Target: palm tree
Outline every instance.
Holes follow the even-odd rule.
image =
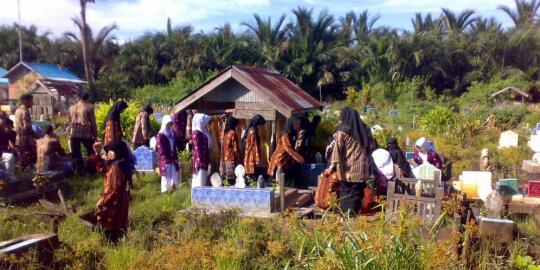
[[[261,53],[264,60],[263,65],[269,68],[274,68],[284,48],[284,45],[287,39],[287,35],[289,31],[289,25],[284,24],[286,16],[282,15],[273,25],[270,16],[267,20],[263,20],[258,14],[254,14],[255,24],[250,24],[243,21],[242,25],[247,27],[249,32],[255,39],[261,50]]]
[[[516,9],[515,11],[508,6],[504,5],[499,6],[498,9],[504,12],[511,18],[514,23],[516,27],[529,26],[534,25],[538,11],[540,8],[540,1],[536,0],[531,0],[530,2],[526,0],[515,0]]]
[[[446,32],[457,33],[461,33],[474,22],[473,16],[475,12],[472,10],[465,10],[458,14],[455,13],[449,9],[445,8],[442,8],[444,24]]]
[[[90,92],[93,98],[95,98],[95,94],[94,77],[92,73],[91,64],[89,57],[89,44],[90,40],[89,29],[86,19],[86,5],[90,3],[94,3],[96,0],[79,0],[80,6],[81,7],[80,14],[80,25],[76,25],[79,27],[81,38],[81,45],[82,49],[83,61],[85,72]]]

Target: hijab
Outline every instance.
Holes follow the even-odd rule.
[[[115,121],[119,123],[120,123],[120,116],[123,111],[129,107],[125,101],[117,101],[113,106],[108,112],[108,113],[103,123],[103,128],[105,128],[106,124],[109,120]]]
[[[211,120],[211,117],[207,115],[200,113],[196,113],[193,115],[192,124],[192,132],[194,131],[198,131],[202,133],[207,137],[208,145],[208,149],[210,149],[211,148],[212,140],[211,136],[208,130],[208,125]]]
[[[246,139],[249,132],[249,129],[252,128],[256,129],[257,126],[263,125],[267,122],[266,121],[262,115],[256,114],[251,120],[249,124],[246,127],[243,134],[242,139]],[[258,138],[258,133],[257,136]]]
[[[431,148],[429,141],[424,137],[421,137],[416,141],[415,146],[420,148],[423,151],[419,151],[418,153],[421,159],[425,162],[427,162],[428,153]]]
[[[394,176],[393,162],[390,154],[387,150],[380,148],[372,152],[372,156],[374,163],[379,171],[387,178],[385,179],[392,179]]]
[[[397,139],[395,137],[391,137],[387,142],[387,148],[394,163],[397,163],[400,168],[407,176],[408,177],[413,177],[413,174],[409,163],[407,159],[405,154],[399,146],[398,143]]]
[[[225,124],[224,133],[225,134],[230,130],[235,130],[238,124],[239,120],[233,117],[229,117],[231,118],[228,118]]]
[[[169,115],[164,115],[161,122],[161,127],[159,131],[159,133],[165,135],[169,141],[172,150],[173,148],[174,150],[174,135],[172,131],[172,127],[168,131],[167,126],[168,124],[173,122],[172,119],[173,118]]]
[[[373,138],[369,129],[362,121],[359,114],[356,110],[349,107],[344,107],[341,112],[340,115],[341,124],[338,126],[337,130],[341,131],[352,137],[353,139],[357,141],[367,150],[373,142]]]
[[[292,143],[294,144],[294,139],[297,133],[298,132],[294,130],[294,126],[295,122],[300,121],[296,116],[290,116],[292,117],[288,118],[282,130],[282,135],[285,134],[287,134],[288,135],[291,142]]]
[[[120,168],[127,178],[127,176],[131,175],[131,171],[132,169],[130,151],[127,145],[123,141],[119,140],[114,140],[104,147],[106,152],[111,151],[115,152],[115,160],[109,161],[111,165],[112,164],[117,164]]]

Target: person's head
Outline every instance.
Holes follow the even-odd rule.
[[[208,115],[200,113],[195,113],[193,117],[192,124],[192,129],[201,131],[206,129],[208,125],[211,120],[211,117]]]
[[[257,128],[266,124],[266,121],[264,117],[258,114],[256,114],[252,119],[250,124],[250,128],[251,127]]]
[[[394,137],[390,137],[387,142],[387,148],[390,149],[395,149],[399,147],[397,139]]]
[[[298,118],[294,117],[292,117],[290,118],[293,126],[293,130],[296,132],[300,130],[302,127],[302,120]]]
[[[5,127],[8,129],[12,129],[14,128],[14,124],[12,120],[8,118],[6,118],[5,121]]]
[[[82,92],[79,96],[79,100],[86,102],[88,102],[90,100],[90,96],[88,92]]]
[[[422,137],[418,139],[415,144],[415,148],[418,152],[427,153],[429,150],[430,149],[429,142],[425,137]]]
[[[44,131],[45,135],[49,135],[50,136],[54,135],[54,130],[52,126],[50,125],[48,125],[46,126]]]
[[[171,116],[169,115],[165,115],[162,117],[161,124],[160,132],[168,132],[172,129],[173,125],[173,121]]]
[[[486,148],[485,148],[481,150],[481,158],[488,157],[489,157],[489,150]]]
[[[147,105],[143,108],[143,112],[144,111],[149,115],[153,114],[154,112],[153,108],[149,105]]]
[[[23,94],[20,98],[20,103],[28,108],[33,106],[33,96],[29,94]]]
[[[226,122],[225,125],[224,131],[227,132],[230,130],[235,130],[239,122],[235,117],[229,117]]]
[[[113,161],[130,158],[129,157],[127,145],[122,141],[120,140],[114,140],[104,147],[107,154],[107,158],[109,161]]]
[[[127,103],[125,101],[121,100],[116,103],[116,105],[120,113],[126,110],[128,107]]]
[[[291,138],[299,131],[301,126],[301,122],[300,119],[295,116],[290,116],[292,117],[288,118],[286,122],[284,128],[283,126],[282,134],[288,134]]]

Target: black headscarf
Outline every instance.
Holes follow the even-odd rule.
[[[349,107],[345,107],[341,111],[340,116],[341,124],[338,126],[337,130],[341,131],[347,134],[360,143],[362,147],[366,148],[367,151],[374,143],[373,138],[369,129],[363,122],[360,117],[358,111]]]
[[[124,101],[117,101],[109,111],[103,123],[103,127],[105,128],[107,121],[112,120],[117,122],[120,123],[120,115],[124,110],[128,108],[128,106],[126,102]]]
[[[224,133],[226,133],[230,130],[235,130],[237,126],[239,121],[235,118],[233,117],[229,117],[226,122],[225,126]]]
[[[124,175],[129,180],[131,177],[132,168],[130,151],[127,145],[123,141],[119,140],[114,140],[104,147],[106,152],[110,151],[114,152],[116,156],[115,160],[109,161],[113,164],[118,164]]]
[[[315,116],[314,116],[312,120],[308,125],[306,130],[308,139],[309,138],[311,138],[315,137],[316,129],[318,125],[319,125],[321,121],[321,117],[317,115]]]
[[[247,138],[247,134],[249,133],[249,129],[251,128],[255,128],[260,125],[264,125],[266,122],[266,121],[262,115],[256,114],[251,120],[249,124],[246,126],[244,134],[245,135],[241,138],[243,139]]]
[[[282,130],[282,135],[285,134],[287,134],[292,143],[294,144],[295,136],[297,135],[297,131],[294,130],[294,123],[300,120],[295,116],[290,116],[292,117],[288,118]]]
[[[394,163],[397,163],[400,168],[404,174],[408,177],[413,177],[413,176],[412,170],[410,164],[407,159],[405,154],[399,146],[398,143],[397,139],[393,137],[392,137],[388,139],[387,144],[387,148]]]
[[[144,112],[148,113],[148,115],[149,115],[153,114],[154,110],[153,109],[151,106],[152,105],[146,105],[143,109]]]

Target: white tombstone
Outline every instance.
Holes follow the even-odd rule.
[[[501,133],[499,141],[499,148],[504,148],[517,147],[518,145],[519,139],[519,135],[511,130],[509,130],[502,133]]]
[[[491,187],[492,179],[492,173],[483,171],[463,171],[460,179],[462,183],[461,191],[466,193],[470,198],[479,198],[485,202],[487,198],[492,191],[492,185]]]
[[[155,150],[156,150],[157,140],[155,136],[151,138],[149,143],[150,147],[151,148]]]
[[[211,185],[214,187],[221,187],[222,183],[222,180],[220,175],[216,172],[215,172],[211,175],[210,179]]]
[[[245,170],[244,166],[240,164],[241,165],[237,165],[235,169],[236,181],[235,187],[240,188],[245,188],[246,184],[245,183]]]
[[[133,152],[136,161],[135,163],[135,167],[136,171],[141,172],[150,172],[154,171],[154,154],[151,148],[145,147],[146,146],[142,146],[138,148]]]

